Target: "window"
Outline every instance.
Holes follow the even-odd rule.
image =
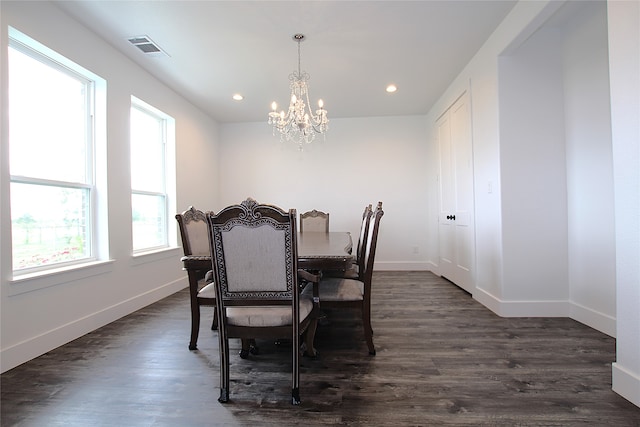
[[[97,205],[95,123],[96,85],[105,86],[104,80],[10,27],[8,56],[9,82],[9,115],[10,185],[12,260],[14,275],[49,269],[71,264],[84,263],[98,259]]]
[[[168,216],[171,203],[168,190],[171,186],[168,178],[175,175],[171,166],[173,158],[174,120],[167,115],[136,98],[132,98],[130,121],[131,173],[132,203],[132,241],[134,254],[169,247]]]

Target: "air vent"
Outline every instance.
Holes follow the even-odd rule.
[[[136,36],[128,39],[129,42],[140,50],[145,54],[151,56],[170,56],[165,52],[154,42],[146,35]]]

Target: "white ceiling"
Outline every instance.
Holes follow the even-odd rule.
[[[310,98],[313,105],[322,97],[330,118],[425,114],[515,4],[516,0],[376,1],[106,1],[56,1],[58,5],[145,69],[220,122],[241,122],[266,121],[272,100],[283,106],[289,99],[289,74],[297,68],[297,44],[291,39],[294,33],[304,33],[307,39],[301,44],[302,68],[310,74]],[[168,58],[146,56],[128,42],[128,37],[146,35],[169,54]],[[391,95],[384,92],[388,83],[396,83],[398,91]],[[239,102],[232,99],[233,93],[241,93],[245,99]]]

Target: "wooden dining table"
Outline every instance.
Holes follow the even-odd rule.
[[[297,236],[298,250],[298,268],[308,270],[318,270],[322,271],[331,270],[345,270],[349,269],[354,259],[352,252],[352,240],[350,232],[339,232],[298,232]]]
[[[298,254],[298,268],[308,270],[316,270],[320,271],[335,270],[348,270],[355,259],[352,253],[352,240],[350,232],[297,232]],[[181,258],[185,271],[190,269],[201,271],[203,276],[205,272],[212,269],[211,260],[211,256],[185,256]]]

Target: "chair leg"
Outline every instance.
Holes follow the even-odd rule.
[[[300,346],[300,336],[299,329],[295,326],[293,327],[292,346],[292,386],[292,405],[298,405],[301,403],[299,389],[299,368]]]
[[[371,325],[370,310],[366,308],[363,308],[362,313],[362,320],[365,337],[370,355],[375,355],[376,353],[375,347],[373,341],[373,330]]]
[[[199,318],[199,312],[195,316],[193,312],[192,311],[192,315],[191,336],[189,346],[189,350],[196,350],[197,348],[197,343],[199,332],[200,319]]]
[[[196,350],[200,324],[200,311],[198,302],[197,297],[197,280],[189,275],[190,291],[191,317],[191,333],[189,346],[189,350]]]
[[[217,314],[215,309],[214,307],[214,311],[212,323],[211,330],[217,330],[218,325],[217,318]]]
[[[250,347],[249,341],[250,340],[242,338],[244,339],[241,339],[241,350],[239,351],[239,355],[241,359],[247,359],[249,355],[249,351]]]
[[[299,388],[296,388],[292,389],[292,404],[295,405],[300,405],[301,403],[299,391]]]
[[[219,332],[220,374],[220,396],[217,400],[221,403],[227,403],[229,400],[229,388],[230,384],[229,371],[229,344],[224,330]]]
[[[220,396],[217,400],[221,403],[227,403],[229,400],[229,393],[228,389],[225,389],[221,388],[220,391]]]
[[[312,358],[317,358],[317,352],[314,346],[315,334],[317,329],[318,319],[313,319],[309,325],[306,331],[305,336],[305,355]]]
[[[241,339],[242,346],[239,355],[242,359],[247,359],[250,354],[255,355],[259,354],[259,349],[256,343],[255,339],[245,339]]]

